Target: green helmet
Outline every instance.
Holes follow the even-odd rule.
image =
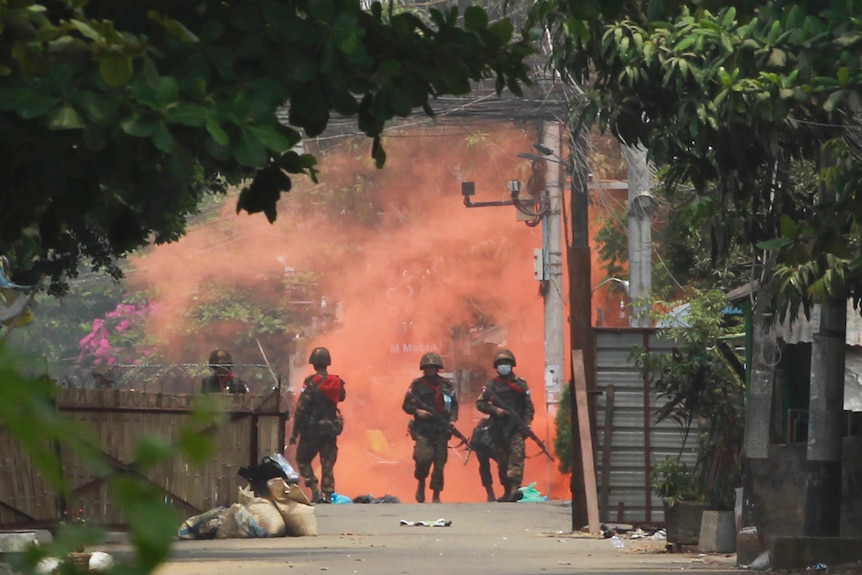
[[[315,367],[326,367],[331,365],[331,356],[329,350],[324,347],[316,347],[311,352],[309,359],[309,363]]]
[[[211,369],[223,368],[227,368],[229,369],[233,367],[233,359],[230,353],[224,349],[220,348],[212,351],[209,357],[209,365]]]
[[[420,361],[420,369],[424,370],[425,368],[430,367],[435,367],[442,370],[443,368],[443,363],[441,357],[436,353],[430,352],[423,355]]]
[[[507,349],[500,349],[495,355],[493,359],[493,363],[494,367],[495,367],[502,363],[510,363],[513,367],[516,366],[516,362],[515,357],[511,351]]]

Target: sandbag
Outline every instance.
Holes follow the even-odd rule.
[[[280,478],[274,478],[267,483],[276,506],[285,524],[286,534],[290,536],[316,536],[318,532],[314,505],[313,507],[298,485],[289,485]]]
[[[286,534],[293,537],[306,536],[317,536],[318,532],[314,506],[301,504],[294,501],[280,502],[276,501],[275,504],[284,522]]]
[[[266,534],[265,537],[283,537],[286,533],[286,526],[281,514],[272,499],[261,497],[255,497],[249,489],[239,486],[238,502],[245,506],[257,523],[263,530]]]
[[[225,507],[219,506],[201,514],[190,517],[183,522],[178,531],[178,538],[182,540],[201,539],[210,539],[214,538],[219,528],[223,523],[226,511]]]
[[[311,502],[302,490],[298,484],[289,484],[280,478],[274,478],[267,481],[267,487],[270,494],[274,501],[294,501],[298,503],[311,506]]]
[[[216,539],[233,538],[259,538],[266,537],[266,533],[258,523],[246,507],[239,503],[235,503],[225,513],[224,520],[222,524],[218,529],[215,536]]]

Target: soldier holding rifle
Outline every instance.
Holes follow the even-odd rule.
[[[416,501],[422,504],[425,500],[426,479],[431,472],[430,486],[432,491],[432,502],[440,504],[440,494],[444,486],[444,468],[448,458],[448,441],[455,430],[454,423],[458,417],[458,404],[453,382],[439,375],[439,371],[443,369],[442,359],[435,353],[425,353],[420,360],[420,368],[423,372],[423,376],[412,381],[405,395],[402,408],[405,412],[413,417],[408,426],[409,433],[415,442],[413,457],[415,463],[414,476],[417,481]]]
[[[534,415],[534,407],[527,382],[513,373],[516,362],[515,357],[509,349],[502,349],[494,355],[493,363],[498,375],[486,384],[477,400],[476,406],[479,411],[490,416],[491,433],[494,439],[491,457],[498,464],[498,476],[505,489],[504,494],[496,500],[502,502],[517,502],[524,496],[520,490],[523,475],[525,455],[525,437],[533,435],[529,428]]]

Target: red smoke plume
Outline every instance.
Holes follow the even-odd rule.
[[[537,133],[506,125],[492,124],[467,128],[445,127],[399,134],[386,138],[387,164],[381,171],[369,167],[367,142],[357,152],[346,143],[321,155],[321,185],[301,181],[280,201],[278,220],[270,226],[262,216],[234,215],[234,198],[227,200],[221,221],[193,228],[177,243],[156,248],[135,263],[139,271],[133,278],[143,287],[158,287],[159,317],[148,327],[169,350],[195,350],[197,357],[173,357],[178,362],[200,361],[212,346],[206,334],[179,340],[177,324],[208,282],[230,276],[256,290],[256,297],[283,297],[275,289],[270,295],[260,278],[277,276],[283,266],[322,272],[322,289],[331,305],[340,304],[340,327],[302,344],[300,366],[313,346],[326,346],[333,355],[331,371],[347,381],[347,400],[341,407],[346,421],[335,472],[337,492],[348,496],[393,494],[406,502],[414,500],[412,442],[405,432],[409,418],[400,408],[409,382],[420,375],[419,359],[424,351],[441,351],[448,371],[466,367],[491,371],[490,355],[497,346],[511,348],[519,361],[515,372],[529,382],[536,411],[533,430],[552,448],[554,425],[547,421],[543,378],[543,305],[533,273],[533,250],[542,246],[541,227],[531,228],[516,220],[513,206],[465,209],[460,192],[461,181],[475,181],[475,201],[508,199],[507,181],[527,182],[532,172],[530,161],[516,158],[537,140]],[[443,501],[484,501],[475,456],[463,464],[464,451],[450,450]],[[568,482],[528,439],[525,485],[536,481],[536,489],[553,498],[568,498]],[[474,400],[482,383],[462,386],[459,429],[469,436],[479,417]],[[317,201],[335,195],[342,213],[316,209]],[[473,327],[465,339],[453,344],[453,326]],[[295,387],[310,370],[299,369],[290,380]],[[243,330],[240,323],[224,325],[224,329]],[[282,342],[284,355],[292,342]]]

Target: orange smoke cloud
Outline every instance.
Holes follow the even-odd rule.
[[[367,145],[357,152],[344,145],[319,156],[322,169],[320,186],[302,182],[280,202],[278,220],[271,226],[260,216],[234,215],[234,199],[227,200],[221,220],[192,228],[180,242],[156,248],[134,264],[138,270],[132,278],[142,287],[158,288],[158,315],[148,327],[177,361],[199,361],[212,346],[206,333],[189,339],[177,325],[211,280],[232,276],[255,291],[256,297],[283,297],[260,278],[278,276],[283,266],[320,272],[322,292],[339,311],[338,327],[307,341],[297,353],[302,366],[312,346],[327,346],[333,355],[332,371],[347,381],[347,399],[342,406],[345,422],[336,469],[336,491],[349,496],[393,494],[405,502],[414,500],[412,441],[405,432],[410,417],[400,409],[409,382],[420,375],[419,359],[426,350],[442,353],[448,371],[491,371],[490,354],[497,345],[511,348],[519,361],[515,372],[529,382],[537,413],[532,429],[552,448],[554,423],[547,421],[544,389],[543,305],[533,273],[533,249],[542,246],[541,227],[531,228],[516,220],[514,207],[465,209],[460,193],[460,181],[475,181],[478,201],[507,199],[506,185],[509,180],[527,181],[531,174],[530,162],[516,157],[537,141],[536,133],[505,125],[491,124],[464,130],[451,127],[398,134],[386,139],[387,163],[383,170],[368,169]],[[464,451],[450,450],[443,501],[483,501],[475,456],[463,464]],[[554,498],[568,498],[568,482],[528,439],[528,459],[523,482]],[[459,429],[468,436],[480,418],[474,404],[481,385],[473,379],[461,383]],[[339,195],[343,213],[321,213],[312,207],[326,193]],[[291,385],[298,386],[308,369],[292,374]],[[243,326],[226,323],[221,328],[241,330]],[[284,340],[282,354],[288,355],[291,343]]]

